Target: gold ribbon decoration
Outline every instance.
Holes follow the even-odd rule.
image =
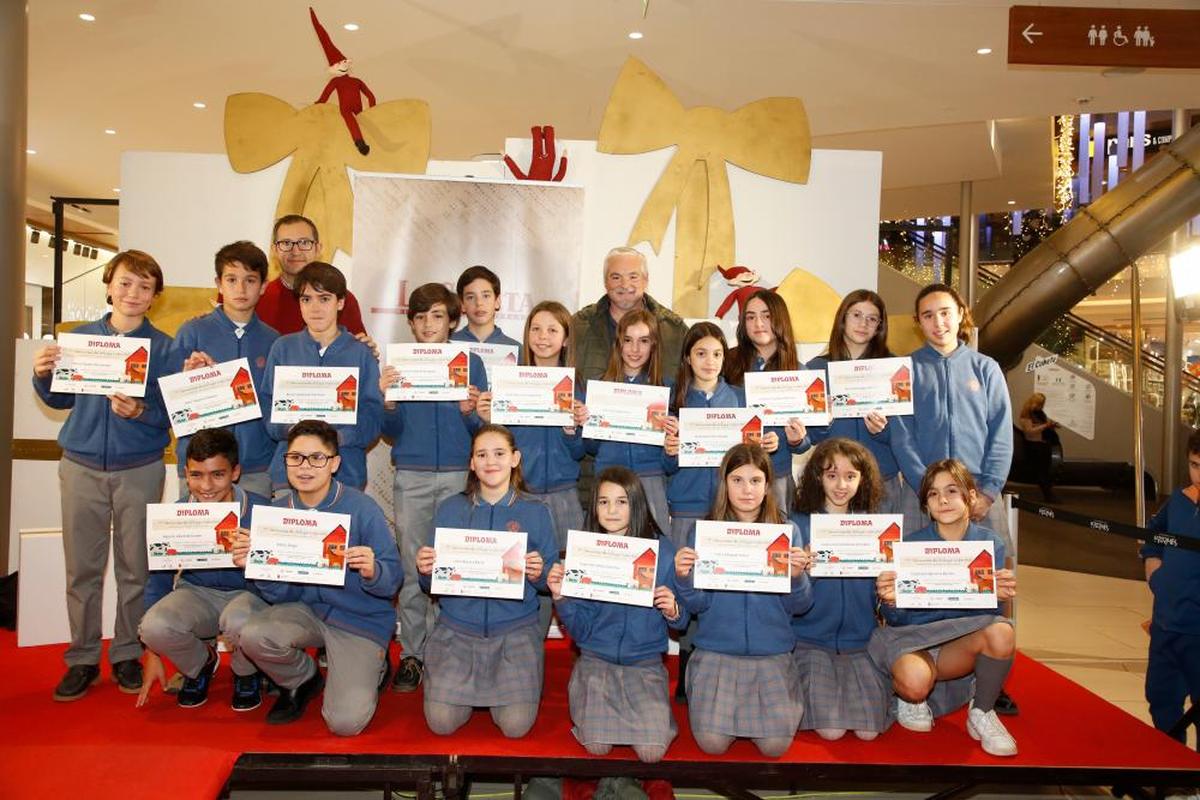
[[[735,264],[733,211],[726,162],[767,177],[794,183],[807,183],[811,156],[811,139],[807,115],[800,99],[779,97],[760,99],[731,112],[711,107],[684,108],[664,82],[640,60],[630,57],[623,66],[606,109],[599,136],[598,151],[610,154],[638,154],[675,146],[677,150],[645,202],[629,236],[629,245],[647,240],[657,254],[672,214],[676,213],[676,225],[673,309],[684,317],[703,317],[708,315],[708,280],[716,266]]]
[[[275,218],[294,213],[312,218],[320,230],[324,257],[331,261],[337,248],[352,254],[353,196],[346,167],[362,171],[425,174],[430,151],[431,119],[428,104],[422,100],[398,100],[381,103],[358,114],[357,121],[371,143],[370,155],[362,156],[346,135],[345,126],[336,104],[320,103],[298,109],[283,100],[261,93],[237,93],[226,98],[224,127],[227,153],[232,168],[241,174],[263,170],[292,154],[292,158],[276,207]]]

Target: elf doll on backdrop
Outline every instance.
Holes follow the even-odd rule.
[[[329,64],[329,71],[332,76],[316,102],[325,103],[335,91],[341,115],[359,152],[365,156],[369,154],[370,148],[364,138],[355,116],[363,110],[361,98],[365,96],[369,107],[375,106],[376,102],[375,96],[361,79],[351,76],[352,63],[334,44],[326,30],[319,21],[314,11],[310,6],[310,15],[313,26]]]
[[[718,270],[728,285],[735,289],[723,301],[717,309],[714,316],[722,319],[737,303],[739,320],[744,312],[744,305],[753,294],[763,288],[758,285],[761,276],[751,268],[743,266],[732,266],[727,269],[717,265]]]

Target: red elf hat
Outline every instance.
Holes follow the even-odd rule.
[[[325,53],[329,65],[332,66],[346,59],[346,57],[336,46],[332,41],[328,33],[319,21],[314,10],[310,7],[310,15],[313,26],[320,43]]]
[[[751,272],[751,270],[744,266],[733,266],[729,268],[724,268],[719,265],[718,264],[717,269],[726,280],[734,279],[744,274]]]

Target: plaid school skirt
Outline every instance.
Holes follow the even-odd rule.
[[[644,745],[668,746],[677,734],[677,727],[670,708],[667,672],[660,656],[630,665],[613,664],[594,655],[583,653],[574,664],[568,687],[568,697],[574,735],[581,744]]]
[[[892,692],[889,675],[878,669],[866,650],[840,653],[803,642],[798,642],[792,654],[796,667],[799,689],[803,704],[803,714],[799,730],[832,729],[883,732],[891,725],[889,710]]]
[[[976,615],[913,625],[880,627],[874,631],[868,645],[868,652],[876,666],[890,677],[892,664],[902,655],[924,650],[929,651],[935,662],[941,646],[962,637],[983,629],[996,622],[1012,623],[1010,619],[995,615]],[[926,701],[935,716],[941,716],[966,704],[974,694],[974,673],[955,679],[938,681]]]
[[[763,656],[735,656],[697,648],[691,654],[686,673],[686,679],[690,724],[693,731],[748,738],[793,737],[801,720],[803,707],[796,677],[795,663],[791,653]]]
[[[455,630],[444,624],[436,624],[426,643],[424,689],[426,699],[452,705],[487,707],[540,702],[544,675],[544,651],[540,628],[536,620],[499,636],[478,637]]]

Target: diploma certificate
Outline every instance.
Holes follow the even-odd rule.
[[[752,408],[722,408],[716,409],[694,408],[682,408],[679,412],[679,449],[678,462],[680,467],[718,467],[730,447],[743,443],[762,445],[763,420]]]
[[[901,539],[903,522],[902,514],[813,514],[810,518],[810,548],[812,555],[811,577],[874,577],[890,567],[893,545]]]
[[[564,596],[647,607],[653,606],[659,544],[657,540],[572,530],[568,534],[562,590]]]
[[[404,343],[388,344],[386,350],[386,365],[395,367],[399,373],[399,381],[388,387],[385,395],[385,401],[459,401],[468,399],[470,382],[469,378],[470,364],[468,344],[463,341],[436,344]]]
[[[525,591],[525,562],[527,542],[527,533],[523,531],[503,531],[436,528],[434,546],[436,554],[431,583],[432,594],[481,597],[500,599],[523,599]]]
[[[747,406],[761,414],[765,427],[781,427],[786,425],[790,419],[795,418],[805,425],[824,426],[830,423],[827,398],[827,378],[824,370],[795,370],[797,371],[746,372],[744,376]]]
[[[700,520],[696,523],[695,538],[696,561],[694,583],[696,588],[705,589],[784,593],[791,592],[790,563],[790,550],[793,527],[789,524],[747,523]]]
[[[912,362],[910,357],[832,361],[827,364],[829,383],[831,413],[834,418],[852,418],[863,417],[875,410],[887,416],[912,415]]]
[[[479,357],[484,366],[489,386],[493,386],[496,366],[518,366],[520,355],[520,346],[488,343],[467,342],[470,353]]]
[[[492,373],[492,422],[497,424],[565,427],[573,425],[573,414],[575,371],[571,367],[495,366]]]
[[[254,579],[341,586],[345,583],[345,552],[348,544],[351,521],[351,515],[271,506],[255,507],[252,523],[249,553],[245,570],[246,579]]]
[[[140,398],[145,396],[152,340],[146,338],[89,334],[61,333],[56,341],[61,350],[59,358],[52,370],[51,391],[56,393],[106,395],[121,393],[127,396]]]
[[[354,425],[357,420],[359,369],[355,367],[305,367],[275,366],[274,372],[273,400],[270,419],[272,423],[292,424],[307,419],[322,420],[334,425]]]
[[[239,503],[183,503],[146,504],[146,535],[149,570],[210,569],[233,567],[232,555],[233,537],[240,526]]]
[[[246,357],[206,367],[161,377],[159,385],[176,438],[188,436],[204,428],[222,427],[249,420],[258,419],[262,416],[257,394]]]
[[[989,541],[923,542],[897,542],[894,546],[896,581],[896,607],[910,609],[997,608],[993,543]]]
[[[581,434],[585,438],[662,446],[665,440],[665,426],[670,390],[666,387],[592,380],[587,383],[586,400],[589,416]]]

